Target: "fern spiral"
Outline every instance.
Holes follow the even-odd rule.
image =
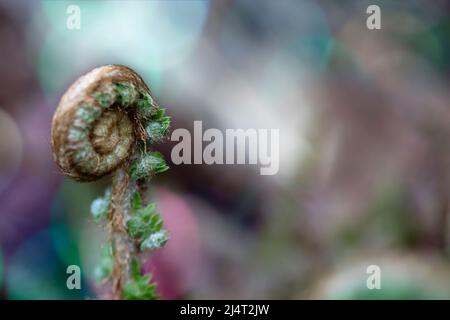
[[[171,119],[164,115],[164,109],[160,108],[151,96],[149,88],[138,74],[128,67],[116,65],[107,65],[95,69],[77,79],[63,95],[55,112],[52,123],[51,138],[54,160],[63,173],[69,177],[81,182],[93,181],[113,173],[112,188],[107,190],[104,197],[94,201],[91,206],[91,211],[96,221],[104,224],[108,232],[110,244],[105,256],[111,263],[103,262],[101,276],[109,282],[111,294],[107,298],[119,299],[124,298],[151,298],[155,296],[151,285],[146,277],[138,274],[138,252],[148,249],[157,249],[167,241],[167,232],[162,229],[162,221],[152,205],[142,207],[142,185],[156,173],[166,171],[168,167],[159,153],[148,151],[150,145],[162,141],[167,134]]]

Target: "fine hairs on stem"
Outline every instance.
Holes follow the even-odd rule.
[[[163,222],[154,204],[143,205],[143,195],[146,185],[153,175],[166,171],[168,167],[160,153],[150,151],[151,145],[163,141],[169,131],[170,117],[165,116],[165,110],[154,101],[147,86],[139,75],[129,68],[117,65],[106,65],[93,70],[78,79],[63,95],[54,115],[52,125],[52,148],[55,162],[65,175],[80,182],[94,181],[112,173],[112,187],[107,189],[102,197],[94,200],[91,205],[91,213],[95,221],[107,231],[108,239],[102,251],[100,262],[95,271],[95,276],[99,283],[107,289],[103,299],[156,299],[155,284],[151,283],[150,275],[142,275],[140,271],[139,256],[143,251],[160,249],[168,240],[168,233],[163,228]]]

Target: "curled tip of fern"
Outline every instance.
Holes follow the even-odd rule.
[[[155,250],[160,248],[163,247],[168,240],[169,239],[167,230],[160,230],[162,231],[155,232],[151,234],[141,243],[141,251],[148,250]]]
[[[169,116],[165,116],[165,108],[156,108],[150,116],[150,120],[145,127],[146,133],[147,131],[148,140],[151,144],[160,142],[164,140],[168,133],[170,125],[171,119]]]
[[[166,171],[170,168],[166,163],[161,153],[157,152],[150,152],[143,155],[131,165],[130,170],[131,178],[136,181],[139,180],[143,180],[148,178],[155,174],[160,173]]]

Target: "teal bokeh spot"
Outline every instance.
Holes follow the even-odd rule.
[[[308,66],[313,68],[319,72],[323,71],[326,67],[328,63],[333,43],[333,40],[331,36],[327,34],[317,34],[298,38],[299,39],[289,47],[289,50],[293,56],[300,61],[303,65]]]
[[[226,57],[238,63],[246,59],[251,59],[268,52],[281,52],[298,40],[319,37],[323,38],[325,44],[330,35],[328,21],[323,10],[314,0],[286,0],[281,4],[271,0],[264,0],[258,1],[258,6],[255,7],[253,1],[249,0],[235,1],[231,9],[224,19],[224,25],[221,31],[220,38],[221,48]],[[304,53],[308,43],[304,43]],[[313,45],[317,48],[317,43],[313,43]]]
[[[54,249],[60,260],[66,264],[77,264],[81,266],[80,249],[79,244],[80,232],[85,220],[90,219],[89,209],[89,205],[94,197],[92,185],[82,185],[67,179],[55,195],[51,208],[51,222],[49,230]],[[84,190],[80,189],[83,187],[87,188]]]
[[[80,290],[75,289],[70,291],[67,287],[67,279],[69,275],[66,272],[68,265],[62,262],[59,258],[54,248],[50,234],[48,230],[44,230],[37,233],[25,241],[15,252],[10,261],[8,275],[6,282],[8,298],[13,299],[84,299],[87,295],[87,285],[82,281]],[[82,275],[83,277],[83,269],[81,269]]]
[[[48,21],[48,31],[41,35],[42,28],[30,28],[28,39],[43,38],[37,62],[37,69],[42,89],[52,100],[56,99],[75,78],[96,66],[108,64],[122,64],[133,68],[149,82],[152,92],[158,93],[161,75],[166,69],[176,66],[184,61],[192,51],[201,33],[207,17],[209,6],[208,1],[42,1],[42,10],[36,11],[35,21]],[[67,29],[67,20],[70,15],[66,12],[68,5],[76,5],[80,7],[81,29]]]

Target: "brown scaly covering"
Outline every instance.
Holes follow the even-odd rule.
[[[63,96],[54,115],[52,125],[52,143],[54,159],[63,173],[78,181],[92,181],[114,171],[125,160],[131,156],[132,147],[137,137],[145,143],[146,136],[142,121],[147,115],[138,111],[139,100],[143,95],[147,100],[150,95],[149,89],[139,75],[127,67],[115,65],[107,65],[93,70],[78,79],[66,92]]]

